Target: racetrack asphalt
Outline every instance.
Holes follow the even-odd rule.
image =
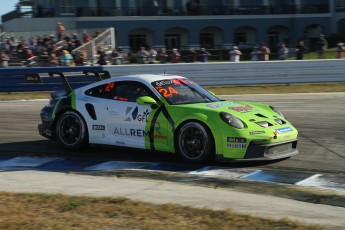
[[[306,202],[266,195],[235,191],[227,188],[209,187],[186,184],[178,184],[165,181],[155,181],[148,179],[132,179],[113,176],[107,177],[50,172],[34,171],[27,170],[23,171],[6,171],[0,172],[0,191],[26,192],[64,193],[70,195],[105,196],[121,196],[136,200],[140,200],[155,203],[173,203],[197,207],[206,207],[212,209],[231,209],[242,213],[267,217],[284,218],[286,217],[308,223],[328,225],[331,229],[345,229],[345,208],[328,205]],[[302,94],[280,95],[260,95],[230,96],[235,99],[262,101],[278,106],[288,117],[300,132],[300,140],[299,144],[300,154],[284,161],[272,163],[269,167],[281,169],[293,169],[339,173],[344,174],[345,113],[344,109],[345,93],[333,94]],[[42,138],[37,135],[37,128],[38,116],[41,103],[32,102],[25,105],[19,103],[14,105],[9,103],[1,104],[0,124],[2,128],[0,132],[0,153],[11,149],[17,153],[38,149],[40,153],[52,151],[60,152],[56,144],[50,145],[48,141],[42,142]],[[260,186],[256,183],[248,182],[248,186]],[[131,155],[141,160],[141,154]],[[330,192],[327,198],[332,198],[334,193]],[[264,182],[261,189],[265,189]]]

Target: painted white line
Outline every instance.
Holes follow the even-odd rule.
[[[245,169],[225,168],[220,168],[209,166],[208,167],[204,167],[194,171],[189,172],[188,174],[198,175],[209,176],[225,178],[229,179],[240,178],[244,177],[245,175],[252,174],[255,169]]]
[[[315,180],[319,178],[319,177],[323,175],[321,174],[316,174],[314,175],[309,177],[303,180],[296,183],[295,184],[295,185],[308,186],[313,186],[315,184]]]
[[[241,178],[247,179],[247,178],[262,172],[262,170],[257,170],[249,174],[242,176]]]

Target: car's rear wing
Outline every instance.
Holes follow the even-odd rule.
[[[96,78],[97,81],[101,81],[101,80],[110,78],[110,75],[108,71],[85,70],[82,71],[83,75],[77,72],[70,73],[69,75],[65,75],[64,73],[60,71],[56,71],[48,72],[48,75],[41,75],[38,73],[27,73],[25,74],[25,78],[26,82],[31,83],[41,83],[49,81],[47,82],[52,82],[53,78],[57,75],[59,76],[63,84],[65,90],[68,95],[73,90],[68,79],[69,77],[74,78],[73,82],[75,83],[79,81],[79,83],[84,83],[83,76],[85,75],[89,77],[92,73]]]

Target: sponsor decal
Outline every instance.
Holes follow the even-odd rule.
[[[207,107],[216,109],[217,108],[228,105],[238,104],[238,102],[221,102],[223,103],[211,104],[206,104]]]
[[[113,134],[117,135],[126,136],[143,137],[149,136],[149,132],[144,131],[146,130],[136,129],[119,128],[115,128]]]
[[[105,88],[105,92],[109,92],[114,88],[115,84],[114,82],[110,82],[109,84],[108,82]]]
[[[170,80],[163,80],[161,81],[155,82],[156,86],[160,86],[171,85],[176,81]]]
[[[220,107],[224,105],[220,104],[206,104],[207,107],[215,109]]]
[[[242,149],[247,147],[246,144],[236,143],[227,143],[227,147],[230,148]]]
[[[246,143],[246,138],[232,137],[227,137],[227,142],[240,143]]]
[[[275,130],[273,130],[273,137],[269,137],[269,140],[276,139],[278,138],[278,132]]]
[[[133,110],[133,107],[127,107],[126,112],[127,119],[126,117],[125,121],[138,121],[145,122],[149,121],[147,119],[149,114],[149,110],[147,108],[146,111],[139,113],[139,108],[136,106]]]
[[[294,130],[290,127],[284,127],[286,128],[281,128],[275,130],[279,133],[291,132]]]
[[[251,111],[252,109],[252,107],[250,106],[240,106],[236,107],[229,107],[229,109],[230,109],[237,112],[242,112]]]
[[[160,122],[156,122],[155,125],[155,129],[159,135],[160,133],[161,135],[161,126]]]
[[[168,137],[163,135],[157,134],[152,134],[148,131],[143,130],[139,129],[135,129],[119,128],[115,128],[113,134],[123,136],[140,137],[150,137],[156,139],[162,139],[166,140],[167,138]]]
[[[92,130],[100,130],[104,131],[105,130],[105,126],[103,125],[93,125],[92,128]]]
[[[248,133],[251,135],[254,135],[263,134],[266,132],[264,131],[253,131]]]
[[[227,137],[227,143],[228,141],[227,146],[229,148],[233,148],[240,149],[245,148],[247,147],[246,142],[246,138],[234,137]]]
[[[290,135],[284,135],[284,139],[287,139],[285,140],[290,139],[293,137]]]

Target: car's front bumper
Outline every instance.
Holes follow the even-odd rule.
[[[225,162],[223,161],[245,160],[273,160],[286,158],[298,154],[299,152],[297,148],[297,139],[293,140],[290,140],[285,142],[281,142],[269,144],[260,144],[253,142],[251,142],[246,150],[245,154],[243,158],[225,158],[223,155],[219,154],[216,155],[216,161]]]

